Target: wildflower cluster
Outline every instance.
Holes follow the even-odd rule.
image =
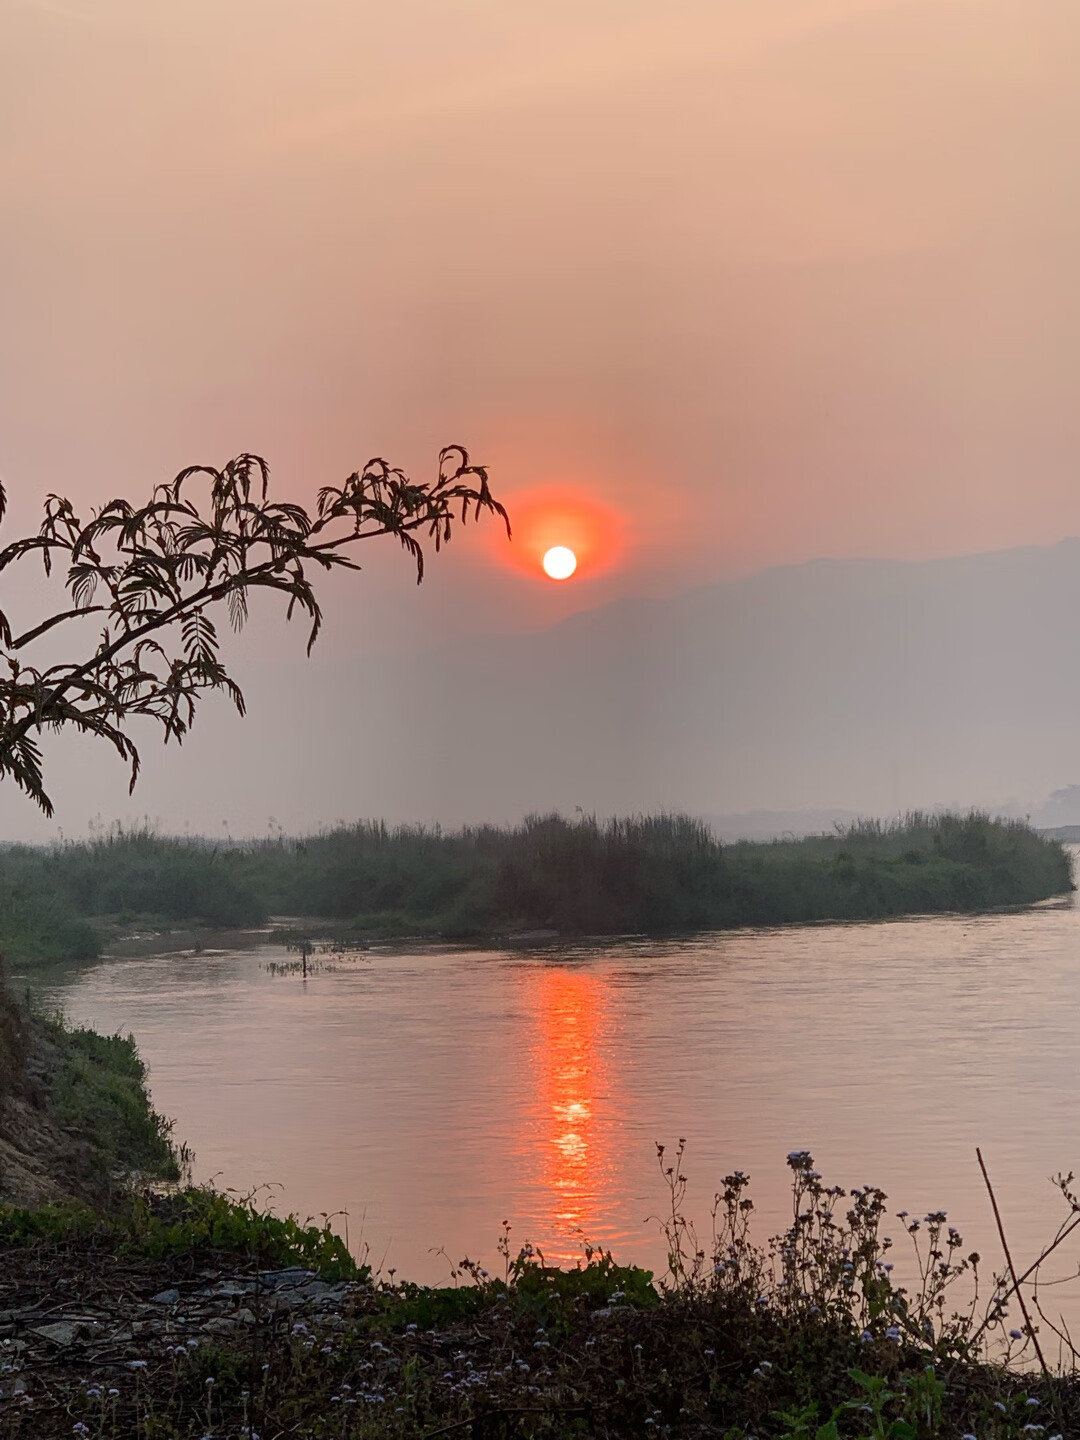
[[[788,1227],[759,1246],[751,1235],[754,1208],[744,1172],[727,1174],[715,1199],[711,1240],[701,1245],[683,1209],[687,1186],[682,1141],[673,1155],[658,1154],[667,1189],[668,1273],[661,1279],[591,1247],[573,1269],[551,1265],[536,1245],[511,1246],[509,1225],[501,1238],[502,1276],[467,1258],[449,1265],[451,1285],[428,1288],[389,1278],[340,1287],[333,1297],[283,1305],[277,1289],[227,1286],[236,1321],[197,1338],[164,1328],[91,1380],[80,1378],[77,1355],[45,1351],[19,1376],[23,1394],[0,1398],[0,1440],[112,1440],[129,1434],[151,1440],[262,1440],[287,1433],[303,1440],[413,1440],[417,1436],[615,1437],[645,1435],[680,1440],[1058,1440],[1080,1434],[1080,1382],[1074,1375],[1038,1375],[1003,1362],[1028,1359],[1028,1327],[1005,1331],[1011,1281],[997,1280],[988,1308],[994,1318],[976,1327],[971,1304],[950,1314],[950,1287],[968,1288],[979,1268],[943,1212],[889,1214],[886,1195],[874,1186],[829,1187],[805,1150],[791,1153],[792,1209]],[[32,1253],[7,1251],[11,1267],[44,1279],[51,1242],[42,1240]],[[115,1254],[101,1270],[102,1285],[124,1274]],[[146,1294],[165,1277],[142,1258]],[[166,1273],[182,1289],[191,1270],[185,1261]],[[56,1246],[57,1289],[72,1251]],[[902,1225],[900,1258],[886,1231]],[[1008,1347],[990,1358],[991,1333]]]
[[[1028,1329],[1004,1331],[1010,1287],[1005,1276],[997,1277],[997,1287],[982,1323],[977,1323],[981,1256],[976,1250],[965,1252],[963,1238],[942,1209],[917,1218],[902,1210],[892,1216],[908,1237],[910,1256],[903,1267],[911,1284],[896,1280],[893,1238],[885,1232],[889,1217],[886,1194],[879,1187],[826,1185],[808,1150],[792,1151],[786,1159],[792,1178],[792,1219],[787,1228],[761,1245],[751,1238],[754,1204],[749,1195],[749,1177],[739,1169],[725,1176],[713,1203],[711,1250],[702,1245],[684,1207],[688,1178],[683,1167],[686,1143],[681,1139],[670,1163],[661,1144],[656,1151],[670,1202],[660,1222],[668,1246],[668,1272],[661,1284],[674,1292],[699,1294],[714,1291],[790,1319],[802,1318],[852,1326],[864,1344],[880,1341],[914,1346],[936,1357],[968,1354],[974,1342],[996,1340],[999,1350],[1014,1351],[1028,1342]],[[949,1310],[950,1293],[964,1294],[965,1303]]]

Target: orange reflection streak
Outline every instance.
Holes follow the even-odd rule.
[[[539,1178],[550,1207],[548,1222],[556,1237],[595,1238],[595,1223],[611,1170],[608,1128],[596,1112],[607,1101],[604,1041],[607,1017],[607,986],[602,976],[559,968],[538,968],[530,972],[527,979],[529,1012],[536,1017],[537,1031],[533,1052],[539,1148]],[[550,1258],[578,1258],[581,1243],[573,1250]]]

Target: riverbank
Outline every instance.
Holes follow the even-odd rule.
[[[720,845],[702,823],[682,815],[605,821],[534,818],[513,829],[482,827],[454,832],[360,824],[297,840],[279,839],[232,846],[115,831],[85,843],[40,850],[14,846],[0,853],[0,949],[20,968],[93,957],[130,932],[205,926],[241,928],[265,924],[271,914],[297,917],[289,939],[334,938],[345,942],[405,937],[492,942],[525,933],[570,936],[676,933],[821,921],[870,920],[902,915],[981,911],[1035,903],[1073,888],[1069,860],[1063,846],[1019,823],[972,815],[909,816],[893,825],[867,821],[838,834],[764,844]]]
[[[420,1287],[349,1267],[323,1229],[292,1227],[285,1243],[252,1208],[201,1191],[157,1201],[145,1197],[108,1223],[62,1211],[0,1212],[0,1437],[9,1440],[136,1436],[165,1440],[263,1440],[269,1436],[377,1440],[454,1435],[465,1439],[662,1436],[675,1440],[857,1440],[1043,1440],[1080,1433],[1080,1385],[1075,1374],[1032,1374],[1028,1338],[1010,1339],[1001,1313],[982,1334],[976,1319],[951,1315],[951,1285],[971,1272],[942,1216],[925,1216],[921,1237],[932,1258],[912,1292],[892,1284],[881,1191],[824,1189],[807,1154],[790,1156],[798,1220],[776,1243],[758,1249],[749,1238],[746,1179],[737,1173],[724,1181],[716,1243],[699,1252],[679,1213],[678,1157],[671,1169],[671,1272],[660,1278],[594,1251],[576,1268],[550,1268],[536,1252],[503,1244],[503,1274],[494,1277],[465,1260],[454,1267],[447,1287]]]
[[[117,1196],[126,1195],[133,1174],[164,1180],[178,1180],[183,1157],[173,1147],[170,1124],[153,1110],[146,1087],[146,1068],[131,1037],[101,1035],[85,1027],[69,1027],[60,1016],[47,1015],[18,1000],[0,976],[0,1204],[31,1205],[58,1203],[108,1208]]]

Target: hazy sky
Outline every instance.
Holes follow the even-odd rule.
[[[452,631],[535,627],[617,595],[659,593],[818,555],[932,556],[1056,539],[1079,531],[1080,189],[1080,8],[1070,0],[400,0],[0,0],[0,466],[22,518],[53,487],[89,500],[143,491],[184,464],[256,449],[271,459],[280,492],[302,498],[375,452],[427,474],[440,442],[464,440],[509,504],[555,488],[582,496],[618,530],[618,563],[560,589],[508,562],[493,532],[455,547],[416,596],[397,552],[372,553],[367,575],[335,583],[327,655],[440,641]],[[264,657],[273,631],[258,629],[250,645]]]

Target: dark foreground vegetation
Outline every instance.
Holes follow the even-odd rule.
[[[55,1208],[0,1211],[0,1435],[6,1440],[129,1437],[163,1440],[278,1440],[282,1437],[393,1440],[448,1436],[469,1440],[658,1437],[738,1440],[1043,1440],[1080,1434],[1080,1386],[1072,1373],[1024,1371],[1032,1347],[1023,1323],[1006,1319],[1007,1280],[996,1280],[986,1321],[951,1299],[979,1266],[941,1216],[886,1218],[886,1196],[870,1187],[847,1193],[823,1185],[808,1154],[791,1155],[796,1219],[788,1231],[759,1249],[751,1242],[746,1176],[728,1176],[718,1197],[716,1240],[700,1248],[682,1216],[679,1160],[666,1171],[673,1206],[665,1226],[672,1257],[664,1278],[589,1251],[577,1269],[555,1269],[530,1247],[515,1252],[504,1237],[499,1275],[462,1261],[443,1288],[377,1281],[351,1259],[326,1225],[307,1227],[260,1214],[250,1203],[196,1190],[157,1199],[135,1195],[108,1217]],[[915,1282],[907,1291],[891,1280],[890,1228],[905,1241]]]
[[[894,824],[863,822],[841,833],[783,843],[720,845],[701,822],[680,815],[605,821],[533,817],[512,830],[486,826],[456,831],[362,823],[295,841],[283,838],[230,846],[117,830],[90,840],[43,849],[12,847],[0,852],[0,945],[17,964],[93,957],[102,946],[102,922],[149,921],[238,927],[262,924],[272,915],[319,919],[327,930],[354,937],[420,935],[465,939],[548,929],[566,935],[670,932],[828,920],[864,920],[917,912],[972,911],[1036,902],[1072,888],[1068,859],[1062,847],[1022,824],[978,815],[915,816]]]

